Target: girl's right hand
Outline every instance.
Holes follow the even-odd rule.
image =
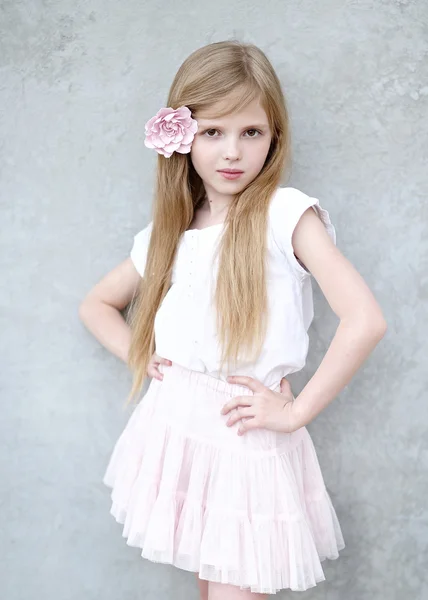
[[[163,380],[163,375],[158,368],[160,363],[167,366],[172,366],[172,361],[161,357],[155,353],[154,353],[151,358],[147,368],[147,373],[150,377],[155,378],[161,381]]]

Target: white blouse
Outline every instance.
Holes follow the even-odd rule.
[[[159,308],[155,318],[155,344],[157,354],[183,366],[225,380],[228,375],[246,375],[254,377],[273,390],[282,377],[302,369],[306,361],[309,339],[307,331],[314,317],[311,274],[295,256],[291,241],[293,231],[301,216],[308,207],[312,207],[322,220],[332,240],[336,245],[336,232],[327,211],[320,206],[318,199],[310,197],[294,187],[278,188],[271,200],[268,215],[268,232],[267,241],[268,261],[267,280],[270,317],[263,349],[257,361],[241,364],[238,369],[228,373],[219,371],[220,361],[220,348],[215,329],[215,313],[212,301],[214,293],[218,259],[214,252],[224,230],[223,224],[185,231],[181,238],[173,269],[171,286]],[[152,225],[151,221],[143,230],[136,234],[130,256],[138,272],[143,276]]]

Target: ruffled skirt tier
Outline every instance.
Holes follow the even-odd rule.
[[[336,559],[345,545],[337,517],[325,485],[311,437],[305,427],[289,434],[260,429],[249,430],[242,436],[237,435],[237,424],[227,428],[228,415],[221,415],[220,410],[226,401],[237,395],[252,395],[252,391],[245,387],[215,379],[208,375],[187,369],[174,363],[171,367],[160,366],[164,381],[153,379],[146,393],[134,410],[112,453],[103,481],[111,489],[111,513],[121,525],[128,545],[140,548],[143,557],[152,561],[172,564],[179,568],[199,573],[201,579],[231,584],[255,592],[273,594],[282,589],[304,591],[325,579],[321,564],[324,559]]]

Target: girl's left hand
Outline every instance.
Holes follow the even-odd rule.
[[[263,428],[275,431],[290,433],[300,428],[297,416],[293,410],[294,397],[289,383],[284,376],[281,381],[281,392],[276,392],[267,387],[255,378],[244,376],[229,376],[227,382],[246,386],[255,393],[251,396],[237,396],[233,398],[222,407],[221,414],[228,414],[231,410],[236,409],[227,422],[227,426],[231,426],[238,421],[242,420],[237,433],[241,435],[248,430],[259,428]]]

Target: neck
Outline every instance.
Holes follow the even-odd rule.
[[[233,195],[226,196],[222,194],[207,192],[204,198],[200,204],[200,209],[201,211],[209,213],[212,218],[219,217],[226,214],[228,210],[233,199]]]

